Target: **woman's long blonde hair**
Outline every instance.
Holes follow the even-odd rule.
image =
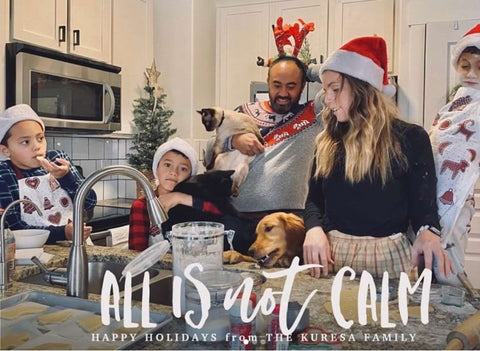
[[[315,177],[328,177],[332,172],[342,144],[345,149],[345,178],[352,183],[357,183],[368,177],[371,181],[375,175],[380,177],[384,186],[392,175],[392,160],[405,170],[407,166],[407,160],[401,149],[400,141],[391,128],[394,120],[399,118],[398,108],[382,93],[369,84],[348,75],[342,74],[342,90],[346,80],[350,84],[352,93],[352,102],[348,112],[349,120],[340,126],[331,109],[325,106],[322,115],[324,129],[316,138],[316,167]]]

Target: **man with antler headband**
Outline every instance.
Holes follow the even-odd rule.
[[[259,220],[268,213],[280,211],[300,213],[304,208],[312,158],[314,151],[314,139],[321,129],[321,123],[315,114],[313,101],[298,104],[307,79],[307,63],[302,62],[297,56],[307,34],[315,28],[313,23],[306,23],[301,19],[293,25],[283,25],[283,19],[279,16],[276,27],[272,25],[279,55],[269,60],[258,59],[257,65],[269,67],[267,79],[269,90],[269,101],[248,103],[239,106],[236,110],[249,115],[258,126],[265,141],[265,145],[261,144],[253,133],[238,134],[228,139],[224,151],[238,150],[244,154],[257,156],[250,165],[249,174],[240,189],[239,196],[233,199],[233,204],[241,214],[242,220],[237,223],[226,223],[226,227],[230,227],[238,233],[235,237],[235,249],[245,253],[255,238],[255,228]]]

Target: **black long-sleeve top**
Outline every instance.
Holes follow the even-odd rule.
[[[319,225],[325,232],[336,230],[348,234],[359,236],[385,237],[400,232],[406,232],[410,222],[415,233],[424,225],[440,228],[436,200],[436,175],[431,145],[426,131],[422,127],[399,120],[393,122],[393,131],[397,134],[401,144],[402,150],[407,157],[408,169],[402,169],[397,164],[392,164],[392,176],[383,187],[380,176],[375,176],[372,181],[367,178],[354,185],[345,179],[344,157],[345,153],[344,148],[340,150],[332,173],[326,178],[315,179],[313,175],[317,166],[314,163],[304,215],[305,224],[307,230]]]

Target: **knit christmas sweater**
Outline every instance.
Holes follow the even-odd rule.
[[[250,115],[260,129],[266,143],[264,153],[258,154],[250,164],[250,168],[247,178],[241,186],[239,196],[233,199],[232,203],[239,212],[258,212],[278,210],[304,210],[308,187],[308,181],[314,156],[315,144],[315,137],[321,130],[321,123],[315,114],[312,102],[299,105],[286,114],[274,113],[268,101],[242,104],[237,110]]]
[[[442,108],[438,113],[434,121],[430,135],[436,167],[438,181],[437,188],[437,201],[439,209],[440,223],[442,227],[442,244],[447,245],[455,242],[452,233],[456,222],[468,196],[473,193],[474,187],[480,173],[480,90],[462,87],[457,92],[453,100]]]

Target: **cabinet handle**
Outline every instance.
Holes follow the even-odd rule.
[[[65,42],[66,40],[65,33],[66,35],[66,27],[64,24],[63,26],[59,26],[58,30],[59,30],[58,34],[59,38],[58,42]]]
[[[80,45],[80,30],[73,30],[73,45],[76,46]]]

